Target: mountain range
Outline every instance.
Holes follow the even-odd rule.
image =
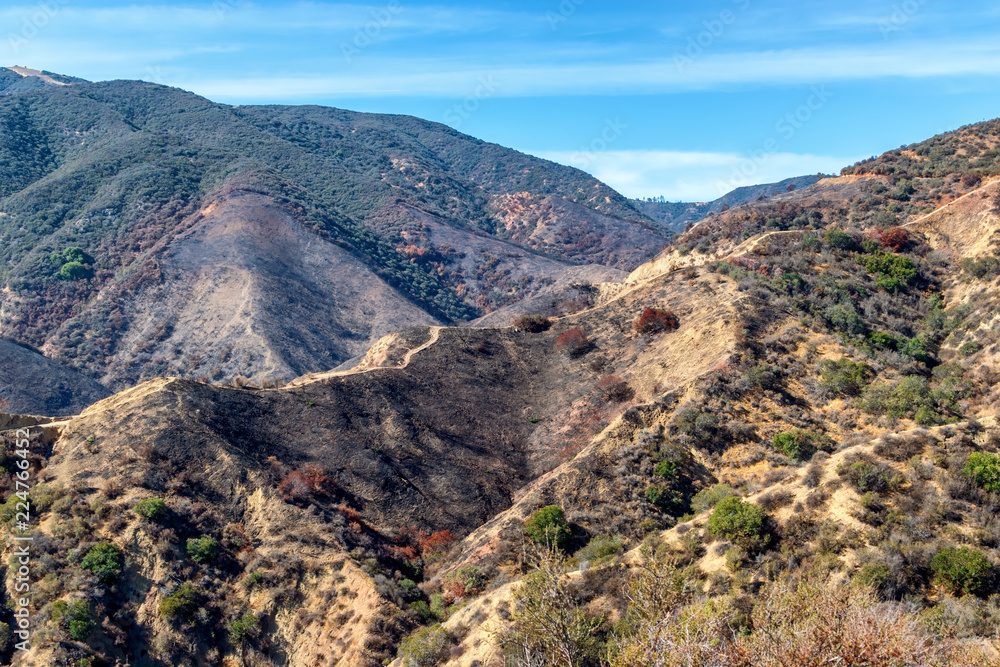
[[[582,173],[482,143],[427,122],[314,108],[229,108],[150,83],[75,83],[10,94],[0,101],[4,180],[5,289],[2,351],[46,379],[18,391],[52,400],[44,415],[2,414],[2,427],[30,430],[33,644],[16,665],[377,665],[645,667],[787,665],[998,665],[996,582],[1000,577],[1000,327],[1000,120],[971,125],[845,168],[840,175],[746,191],[671,236],[669,210],[624,199]],[[7,491],[0,519],[13,532],[20,498]],[[526,264],[552,280],[511,287]],[[0,624],[15,624],[9,575]],[[15,655],[9,633],[0,632],[4,663]],[[9,446],[0,465],[14,471],[19,455]]]

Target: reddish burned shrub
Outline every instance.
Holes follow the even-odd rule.
[[[635,320],[634,325],[635,330],[641,334],[652,334],[669,332],[675,330],[679,325],[679,321],[674,313],[647,307],[644,312]]]
[[[421,552],[425,557],[437,553],[439,553],[445,549],[456,539],[450,530],[443,530],[431,534],[420,540],[419,544]]]
[[[414,526],[404,526],[397,533],[394,540],[398,546],[393,549],[399,553],[404,553],[408,556],[407,560],[417,560],[418,557],[427,558],[442,552],[456,539],[450,530],[444,530],[432,533],[421,530]]]
[[[556,338],[556,346],[557,350],[573,357],[581,356],[592,349],[593,345],[586,335],[582,328],[577,327],[571,329],[560,335]]]
[[[331,495],[334,487],[334,481],[321,468],[310,463],[300,471],[294,471],[287,475],[280,483],[278,487],[284,501],[292,504],[301,505],[310,503],[314,497]]]
[[[910,241],[908,233],[903,229],[898,227],[894,227],[887,230],[877,228],[872,231],[871,235],[874,240],[881,244],[883,248],[890,249],[896,252],[903,251]]]
[[[961,180],[962,185],[967,188],[974,187],[980,184],[983,178],[977,173],[970,172],[962,175]]]
[[[278,487],[284,502],[292,504],[300,505],[308,503],[312,499],[312,494],[307,480],[304,474],[298,471],[293,471],[282,480]]]

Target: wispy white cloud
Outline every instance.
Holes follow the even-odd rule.
[[[919,78],[970,75],[1000,76],[1000,47],[990,44],[953,44],[946,47],[931,45],[874,51],[870,49],[808,49],[708,56],[679,68],[673,60],[622,64],[573,64],[542,67],[528,66],[493,68],[487,63],[455,68],[455,60],[412,59],[406,62],[370,60],[364,70],[351,69],[341,74],[322,76],[196,79],[186,82],[193,90],[207,96],[234,100],[353,94],[403,95],[460,97],[468,93],[482,74],[489,73],[500,83],[497,96],[568,95],[610,93],[664,93],[751,84],[804,84],[825,81],[876,79],[886,77]]]
[[[584,154],[570,151],[526,151],[539,157],[582,169],[629,197],[664,196],[671,201],[711,201],[740,186],[779,181],[790,177],[819,173],[839,173],[840,169],[859,160],[860,156],[826,156],[790,153],[776,153],[754,159],[737,153],[626,150]]]

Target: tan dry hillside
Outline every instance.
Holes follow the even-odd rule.
[[[394,619],[395,629],[365,653],[378,656],[409,623],[390,599],[367,606],[354,601],[350,638],[337,643],[331,613],[317,608],[315,626],[301,626],[328,581],[337,581],[338,599],[365,598],[380,580],[357,572],[358,563],[345,555],[352,549],[383,551],[403,525],[464,535],[512,505],[530,484],[569,458],[629,405],[645,402],[687,383],[727,357],[739,299],[733,289],[713,276],[696,279],[657,280],[611,304],[557,321],[549,333],[533,334],[511,329],[413,329],[385,340],[352,372],[306,377],[285,388],[267,390],[225,389],[177,379],[155,380],[97,403],[64,426],[41,475],[46,483],[68,489],[74,505],[97,503],[106,507],[83,543],[112,539],[126,550],[128,581],[115,591],[131,621],[151,635],[174,636],[153,611],[180,576],[206,588],[213,576],[228,582],[216,593],[266,617],[274,645],[266,654],[287,656],[290,664],[311,664],[320,649],[312,644],[320,633],[331,638],[322,652],[336,664],[368,664],[355,657],[378,624]],[[193,571],[179,554],[186,534],[218,533],[231,524],[242,524],[255,545],[252,555],[234,552],[225,568]],[[281,480],[313,464],[336,482],[300,507],[282,501]],[[682,326],[672,334],[651,338],[632,332],[633,318],[650,304],[673,309]],[[290,577],[286,597],[278,601],[243,595],[237,582],[253,570],[252,563],[262,564],[269,581]],[[131,517],[130,505],[150,494],[163,497],[172,509],[170,533]],[[557,350],[556,337],[580,326],[594,347],[576,358]],[[302,572],[294,574],[280,560],[281,540],[301,542]],[[625,383],[632,398],[604,398],[613,383]],[[694,308],[707,295],[717,304],[709,311]],[[34,665],[55,659],[46,649],[36,654]],[[157,543],[153,554],[139,555],[139,544]],[[42,530],[53,530],[62,521],[54,514]],[[137,648],[128,650],[135,664],[144,664]]]

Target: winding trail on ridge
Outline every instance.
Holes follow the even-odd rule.
[[[440,326],[431,326],[428,340],[418,346],[407,351],[404,355],[402,362],[395,366],[375,366],[362,369],[351,369],[308,374],[293,380],[283,387],[275,388],[281,389],[300,386],[335,377],[347,376],[389,369],[398,370],[405,369],[416,354],[425,350],[437,343],[440,337],[440,332],[446,327]]]

